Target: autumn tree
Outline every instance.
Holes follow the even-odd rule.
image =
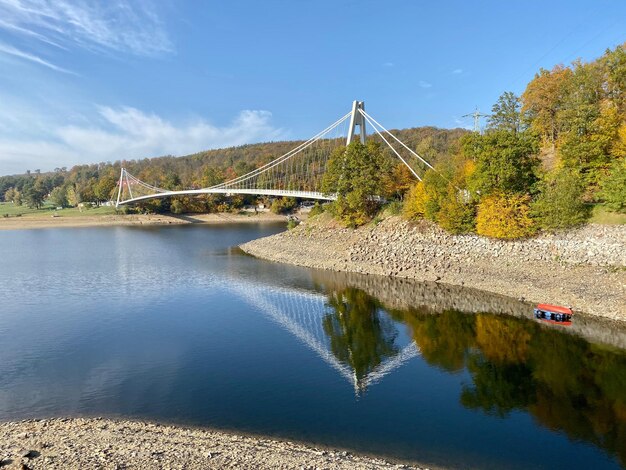
[[[499,192],[483,197],[477,208],[476,230],[479,235],[496,238],[507,239],[515,239],[530,236],[536,231],[530,213],[530,198],[528,195],[512,194],[507,194]]]
[[[564,124],[558,116],[564,105],[568,88],[567,84],[572,74],[572,70],[560,65],[555,67],[550,71],[541,69],[527,86],[521,97],[522,106],[521,111],[531,128],[541,137],[542,141],[550,145],[554,145]]]
[[[521,130],[521,105],[520,98],[512,92],[509,91],[502,94],[492,108],[492,113],[488,119],[488,130],[502,130],[516,133]]]

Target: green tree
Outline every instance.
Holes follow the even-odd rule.
[[[385,359],[399,354],[399,349],[395,342],[398,335],[391,319],[386,316],[382,315],[379,302],[360,289],[348,288],[330,294],[327,302],[330,312],[323,319],[322,323],[324,331],[329,338],[332,353],[339,361],[350,366],[353,370],[357,381],[357,385]]]
[[[43,206],[45,197],[47,193],[44,182],[41,177],[39,177],[33,181],[31,180],[27,186],[23,190],[24,199],[28,207],[32,208],[39,209]]]
[[[475,170],[468,179],[468,186],[471,191],[482,196],[491,194],[495,192],[520,193],[528,193],[536,180],[536,171],[539,161],[536,155],[538,148],[537,140],[527,132],[514,132],[502,130],[497,130],[481,136],[476,134],[462,138],[463,152],[465,156],[474,160],[476,164]]]
[[[58,186],[53,189],[50,194],[50,199],[53,204],[57,207],[64,207],[68,205],[66,190],[63,186]]]
[[[601,189],[599,196],[604,200],[604,204],[611,209],[618,212],[626,213],[626,159],[621,159],[614,163],[607,177],[600,184]]]
[[[334,151],[330,157],[322,183],[322,191],[326,194],[337,194],[337,199],[334,204],[334,213],[348,226],[357,226],[366,223],[373,215],[379,207],[380,202],[378,197],[384,194],[384,182],[392,170],[391,161],[383,152],[379,143],[370,140],[364,145],[358,141],[353,142],[347,147],[341,147]]]
[[[519,97],[512,92],[504,92],[498,99],[498,101],[492,106],[492,113],[488,120],[488,130],[502,130],[516,133],[520,131],[521,125],[521,102]]]
[[[560,169],[545,176],[539,185],[539,194],[537,198],[532,204],[532,213],[541,228],[547,230],[563,229],[584,223],[587,219],[589,212],[583,198],[586,189],[583,179],[574,171],[566,169]]]

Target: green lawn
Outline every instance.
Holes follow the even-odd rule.
[[[0,217],[16,217],[20,216],[27,217],[32,216],[51,215],[55,214],[61,217],[71,217],[86,216],[107,215],[116,214],[116,211],[114,207],[96,207],[88,209],[84,208],[80,210],[77,208],[67,208],[59,210],[55,210],[55,207],[49,203],[45,203],[41,209],[33,209],[29,208],[25,205],[17,206],[12,203],[2,202],[4,203],[0,203]]]

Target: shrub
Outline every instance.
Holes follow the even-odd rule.
[[[277,198],[273,201],[270,209],[273,213],[278,214],[283,214],[291,211],[296,207],[297,203],[296,199],[290,197],[288,198]]]
[[[320,202],[316,202],[314,206],[311,209],[309,213],[309,217],[312,217],[320,214],[324,212],[326,210],[325,209],[324,205],[319,203]]]
[[[403,209],[403,204],[401,201],[395,200],[397,201],[392,201],[389,203],[384,207],[384,211],[388,213],[390,215],[398,215],[402,213]]]
[[[495,238],[508,239],[512,239],[524,237],[532,235],[535,231],[533,221],[530,216],[530,209],[529,205],[530,197],[527,195],[509,195],[502,193],[496,193],[483,198],[478,206],[476,224],[477,234]]]
[[[532,213],[541,229],[552,230],[562,229],[584,223],[589,216],[589,211],[583,200],[583,195],[585,191],[585,185],[578,173],[563,169],[547,175],[539,185],[540,194],[532,205]]]
[[[466,202],[463,195],[455,188],[450,185],[448,195],[441,203],[440,211],[437,214],[436,222],[444,229],[450,233],[457,234],[470,232],[475,230],[475,205],[470,202]]]

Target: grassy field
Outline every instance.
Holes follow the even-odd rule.
[[[90,208],[65,208],[57,211],[52,204],[47,203],[40,209],[33,209],[29,208],[25,205],[17,206],[12,203],[0,203],[0,217],[30,217],[35,216],[56,215],[62,217],[73,217],[88,216],[109,215],[116,214],[115,207],[103,207],[105,206]]]
[[[607,211],[604,207],[600,206],[595,206],[592,211],[592,214],[590,222],[593,223],[608,225],[613,225],[626,224],[626,214],[622,214],[614,212]]]

